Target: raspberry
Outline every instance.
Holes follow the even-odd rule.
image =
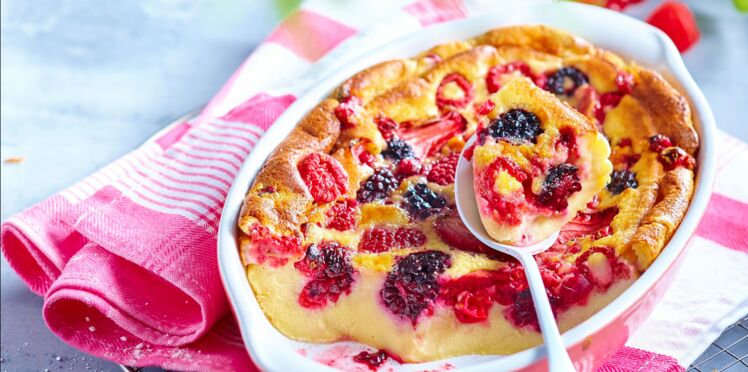
[[[334,113],[341,123],[344,129],[349,128],[356,126],[356,124],[353,119],[357,111],[361,109],[361,103],[360,99],[356,96],[348,96],[342,99],[341,98],[339,105],[334,109]]]
[[[473,98],[473,88],[471,83],[462,75],[458,73],[450,73],[444,77],[437,89],[436,96],[436,104],[441,111],[449,107],[456,109],[464,108]],[[463,93],[461,98],[446,98],[444,90],[449,83],[455,83],[457,86]]]
[[[537,199],[540,204],[556,211],[564,210],[568,206],[567,198],[574,193],[581,190],[581,185],[576,166],[564,163],[549,169],[542,186],[542,190]]]
[[[437,212],[446,206],[446,200],[441,196],[429,189],[426,184],[417,184],[415,185],[411,185],[404,194],[402,205],[412,218],[419,219],[424,219]]]
[[[283,265],[291,258],[301,254],[301,241],[298,237],[276,236],[272,234],[268,228],[259,224],[255,224],[250,228],[249,237],[251,241],[249,249],[247,253],[250,257],[244,257],[251,261],[260,264],[267,264],[274,267]]]
[[[385,158],[390,159],[396,162],[400,161],[407,158],[413,158],[415,155],[411,146],[406,142],[400,139],[392,139],[387,142],[387,148],[381,153]]]
[[[674,146],[669,137],[662,134],[657,134],[649,138],[649,146],[650,150],[658,153],[662,151],[666,148]]]
[[[450,265],[449,255],[443,252],[433,250],[412,253],[398,260],[387,277],[383,287],[380,292],[380,297],[388,309],[394,314],[402,318],[410,320],[414,326],[422,313],[431,314],[433,302],[439,293],[438,275],[444,272]]]
[[[440,159],[433,164],[427,176],[427,180],[443,186],[454,183],[456,169],[459,158],[459,153],[451,153],[451,154]]]
[[[357,201],[352,199],[345,199],[343,200],[339,200],[328,209],[325,214],[328,220],[327,221],[326,227],[340,231],[346,231],[355,228],[356,224],[356,209],[358,205]]]
[[[376,160],[376,157],[368,151],[362,143],[360,143],[355,145],[352,149],[352,153],[358,160],[361,164],[366,165],[373,168]]]
[[[359,251],[375,253],[379,253],[400,248],[416,248],[424,245],[427,238],[419,229],[413,228],[401,227],[397,229],[382,227],[376,227],[364,231],[358,247]]]
[[[486,100],[486,101],[478,106],[477,105],[476,112],[480,115],[486,115],[490,113],[495,107],[496,106],[494,102],[490,100]]]
[[[313,153],[306,156],[298,165],[298,170],[302,178],[315,202],[320,203],[326,203],[332,201],[342,194],[347,193],[348,181],[348,175],[340,163],[335,159],[327,154],[319,153]]]
[[[359,251],[375,253],[385,252],[397,246],[395,239],[395,230],[384,228],[373,228],[365,231],[364,232],[358,246]]]
[[[399,179],[403,179],[415,175],[419,173],[421,169],[421,165],[419,160],[415,158],[407,158],[400,161],[397,165],[395,169],[395,176]]]
[[[679,147],[668,147],[662,151],[659,157],[660,162],[661,162],[666,170],[671,170],[677,168],[679,165],[692,170],[695,168],[695,161],[694,157],[690,155],[684,150]]]
[[[615,81],[619,93],[624,94],[629,94],[633,89],[634,83],[634,79],[632,74],[622,71],[617,74]]]
[[[578,151],[576,140],[576,133],[573,127],[563,127],[559,129],[559,144],[567,148],[568,153],[567,162],[572,162],[576,160],[579,156]]]
[[[378,369],[381,365],[385,363],[389,356],[385,350],[380,350],[373,352],[363,351],[353,357],[353,361],[366,365],[370,370],[374,371]]]
[[[618,170],[612,172],[611,176],[611,180],[606,187],[613,195],[621,194],[625,189],[630,188],[637,188],[638,184],[635,173],[628,170]]]
[[[299,296],[300,305],[307,308],[318,308],[323,307],[329,302],[335,303],[341,294],[349,294],[353,279],[354,270],[350,262],[348,251],[336,242],[329,242],[325,241],[318,245],[312,244],[308,246],[304,258],[294,264],[295,268],[303,274],[311,279],[303,288]]]
[[[563,94],[571,97],[576,89],[581,86],[588,83],[588,77],[581,71],[574,67],[566,66],[552,73],[547,76],[546,89],[547,90],[555,94]]]
[[[588,298],[593,289],[593,287],[589,280],[583,275],[578,274],[574,275],[571,275],[564,279],[558,287],[558,295],[553,296],[554,300],[554,313],[567,309],[575,304],[585,304]]]
[[[457,319],[463,323],[475,323],[487,319],[490,308],[494,302],[510,303],[514,301],[515,292],[511,287],[509,273],[501,270],[496,271],[480,270],[446,282],[442,284],[439,297],[443,302],[452,307]]]
[[[389,140],[395,137],[397,130],[399,127],[398,123],[387,117],[380,116],[375,117],[375,121],[380,132],[385,140]]]
[[[395,239],[399,247],[419,247],[424,245],[426,241],[426,237],[420,230],[416,228],[411,228],[401,227],[396,230],[395,235]]]
[[[531,141],[532,143],[536,142],[537,136],[543,132],[540,126],[540,121],[536,115],[530,112],[520,109],[512,109],[502,115],[491,123],[488,127],[478,132],[479,143],[484,145],[487,135],[494,138],[517,142]]]
[[[363,182],[360,189],[357,192],[357,202],[362,203],[372,202],[372,201],[386,198],[390,191],[394,190],[399,186],[399,182],[391,172],[385,168],[381,168]]]
[[[623,97],[623,94],[616,92],[608,92],[600,95],[599,104],[595,107],[594,112],[595,117],[598,123],[604,123],[607,112],[618,105]]]

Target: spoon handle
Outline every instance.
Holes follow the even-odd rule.
[[[535,309],[546,347],[548,358],[549,371],[554,372],[559,372],[576,371],[565,347],[555,320],[536,261],[532,255],[527,253],[521,252],[518,257],[523,266],[531,293]]]

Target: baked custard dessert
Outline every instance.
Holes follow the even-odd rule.
[[[576,216],[608,183],[612,167],[609,160],[610,148],[606,139],[596,128],[592,121],[556,98],[552,93],[544,91],[527,78],[515,78],[489,97],[486,116],[490,124],[478,131],[476,147],[472,149],[475,194],[482,222],[490,236],[499,242],[519,246],[533,244],[548,237]]]
[[[454,206],[454,171],[466,139],[479,132],[485,148],[474,149],[473,157],[491,151],[491,163],[476,161],[480,168],[497,162],[533,163],[510,175],[517,183],[499,174],[490,186],[509,193],[521,183],[524,200],[517,198],[515,206],[523,212],[563,217],[564,225],[555,246],[536,257],[561,331],[571,328],[613,300],[653,262],[683,218],[693,192],[695,159],[699,144],[686,100],[661,76],[565,32],[544,26],[516,26],[492,30],[471,40],[441,44],[412,58],[382,62],[351,77],[309,112],[267,160],[248,191],[239,219],[241,256],[253,291],[264,313],[278,330],[292,339],[313,342],[358,341],[383,351],[359,355],[355,359],[375,366],[390,354],[406,362],[419,362],[469,354],[508,354],[537,345],[542,339],[522,267],[517,262],[482,245],[464,227]],[[490,198],[485,205],[496,210],[497,234],[511,234],[516,223],[509,208],[501,209]],[[528,141],[534,146],[499,147],[501,137],[507,142]],[[591,157],[608,157],[597,166],[589,166]],[[519,174],[532,171],[527,188]],[[548,148],[565,159],[542,155]]]

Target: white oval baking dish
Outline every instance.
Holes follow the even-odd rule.
[[[716,129],[712,113],[702,93],[686,69],[678,51],[666,35],[645,23],[619,13],[596,7],[568,2],[551,4],[517,5],[498,5],[492,13],[468,19],[448,22],[425,28],[364,54],[323,79],[285,111],[265,134],[242,166],[227,196],[218,231],[218,256],[222,279],[250,356],[260,368],[273,371],[331,371],[331,367],[310,358],[316,351],[330,346],[298,342],[288,339],[274,328],[262,312],[249,285],[237,249],[237,218],[246,192],[265,159],[308,111],[348,77],[369,66],[387,59],[407,57],[437,44],[452,40],[463,40],[499,26],[519,24],[545,24],[569,31],[599,46],[615,52],[642,65],[659,71],[687,97],[692,106],[695,121],[701,140],[698,162],[696,190],[689,209],[675,234],[654,263],[636,282],[616,299],[590,318],[562,335],[579,370],[591,370],[607,355],[623,344],[633,330],[644,320],[670,283],[686,244],[694,232],[709,201],[715,170],[714,140]],[[446,363],[462,370],[491,370],[544,369],[544,348],[540,346],[507,356],[466,356],[428,363],[401,365],[400,370],[443,369]],[[299,353],[300,348],[309,353]]]

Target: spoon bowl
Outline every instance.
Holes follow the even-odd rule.
[[[558,236],[559,230],[542,240],[528,246],[516,246],[500,243],[491,238],[483,225],[479,211],[474,187],[473,166],[472,159],[468,160],[464,153],[475,145],[477,135],[473,135],[466,143],[459,158],[455,178],[455,199],[458,212],[463,222],[470,232],[480,241],[495,250],[510,255],[518,260],[523,266],[531,293],[534,305],[548,355],[549,365],[549,371],[575,371],[562,339],[551,308],[537,263],[533,256],[546,250],[554,244]]]

